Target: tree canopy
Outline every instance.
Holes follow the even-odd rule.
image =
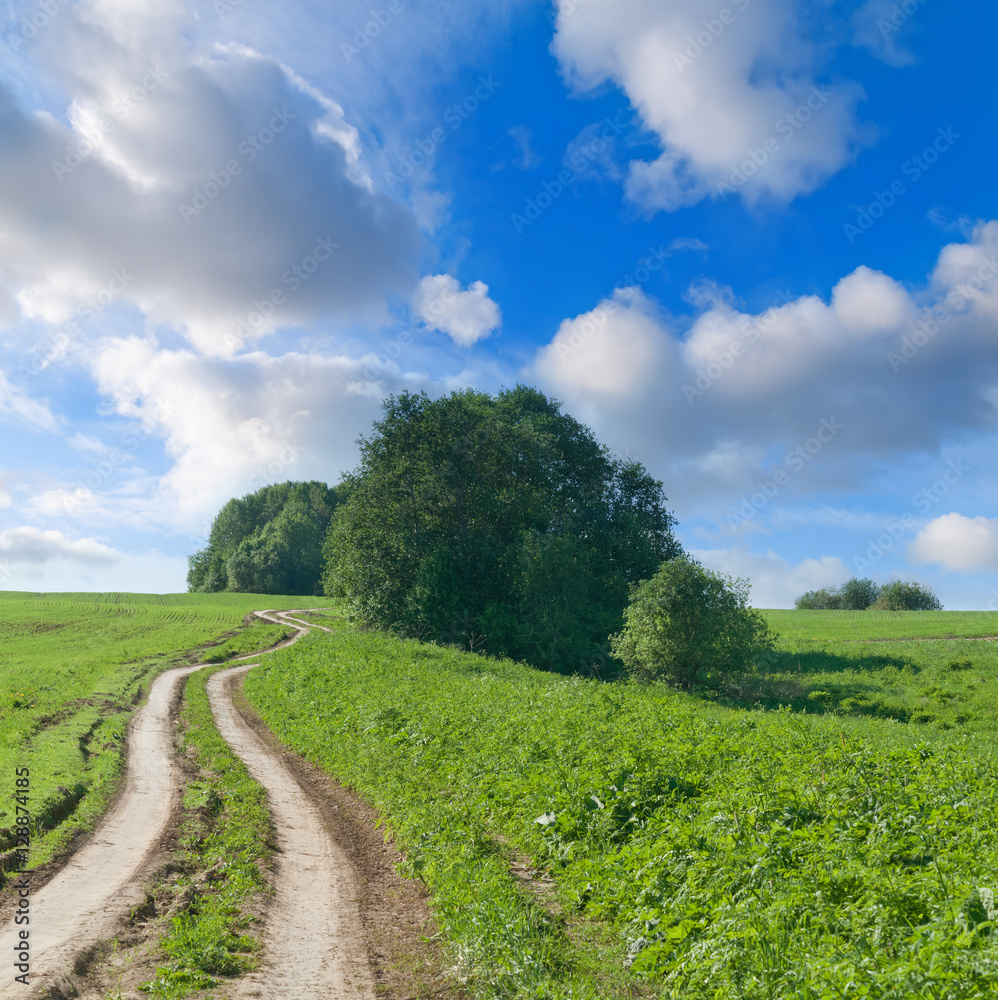
[[[230,501],[220,511],[212,524],[207,547],[189,557],[188,588],[190,592],[216,592],[220,591],[296,595],[321,595],[322,549],[332,513],[342,497],[342,487],[330,488],[324,483],[312,481],[275,484]]]
[[[408,392],[385,400],[383,417],[361,443],[361,465],[348,477],[349,497],[334,513],[326,546],[325,593],[344,601],[354,617],[399,633],[520,658],[546,668],[573,671],[605,661],[609,634],[620,627],[629,585],[653,575],[662,562],[679,554],[661,485],[638,462],[616,458],[585,427],[537,390],[519,386],[494,396],[468,389],[437,400]]]
[[[697,682],[712,675],[716,678],[743,672],[758,653],[771,648],[773,640],[763,615],[748,606],[749,583],[713,572],[687,555],[664,563],[654,576],[633,588],[631,601],[626,610],[624,628],[612,638],[613,651],[622,661],[629,674],[641,681],[662,680],[691,692]]]

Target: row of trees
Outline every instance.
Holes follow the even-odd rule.
[[[839,587],[824,588],[806,593],[797,598],[794,606],[799,610],[864,610],[871,609],[897,611],[914,610],[942,610],[942,605],[929,587],[913,581],[893,581],[880,586],[871,579],[852,578]]]
[[[345,491],[342,486],[331,488],[323,483],[312,481],[268,486],[252,494],[228,502],[214,519],[206,547],[189,557],[188,588],[190,592],[216,592],[225,591],[293,595],[322,595],[323,546],[332,514],[342,500]]]
[[[636,461],[617,458],[584,426],[536,389],[520,385],[495,396],[467,389],[436,400],[408,392],[385,400],[383,417],[361,442],[361,464],[334,489],[317,482],[276,484],[226,504],[214,521],[207,546],[189,558],[189,590],[326,595],[341,603],[356,621],[397,634],[520,659],[550,670],[600,674],[605,666],[623,667],[637,678],[664,677],[688,690],[707,673],[728,674],[742,670],[773,642],[764,618],[748,606],[748,584],[709,571],[680,550],[662,486]],[[804,594],[798,608],[939,608],[935,595],[916,584],[897,582],[880,588],[871,580],[852,579],[841,587]]]

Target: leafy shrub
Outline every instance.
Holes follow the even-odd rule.
[[[266,487],[226,504],[214,520],[206,547],[189,557],[188,588],[191,592],[229,592],[300,595],[321,595],[322,547],[332,512],[342,498],[343,486],[331,488],[320,482],[295,483],[287,482]]]
[[[879,588],[873,580],[867,578],[863,579],[854,577],[839,587],[824,588],[806,593],[795,601],[796,610],[865,610],[875,604],[879,595]]]
[[[904,581],[898,580],[889,583],[882,587],[875,606],[878,610],[904,611],[942,610],[942,606],[937,597],[929,587],[913,581]]]
[[[807,592],[795,601],[795,609],[800,610],[841,610],[843,606],[841,596],[835,588],[823,588],[818,590]]]
[[[626,612],[624,629],[612,638],[612,648],[631,675],[640,680],[664,679],[676,686],[691,690],[698,677],[708,673],[727,675],[744,671],[755,655],[772,647],[773,639],[762,615],[747,606],[749,584],[711,571],[687,555],[665,562],[654,577],[636,586]]]
[[[841,586],[840,593],[844,610],[865,610],[874,605],[878,599],[880,588],[872,579],[854,577]]]

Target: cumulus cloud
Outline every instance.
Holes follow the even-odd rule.
[[[93,538],[72,539],[59,530],[43,530],[29,525],[12,529],[0,530],[0,559],[12,564],[44,564],[59,558],[92,565],[115,563],[120,557],[120,553]]]
[[[808,193],[851,161],[863,132],[856,118],[856,106],[863,97],[862,87],[850,80],[821,83],[818,49],[809,40],[799,22],[797,6],[781,0],[739,0],[727,6],[725,19],[696,0],[676,0],[664,5],[639,0],[558,0],[557,32],[552,48],[571,84],[584,91],[611,80],[623,89],[663,149],[655,161],[632,161],[625,183],[628,197],[649,210],[674,210],[722,193],[738,191],[750,202],[766,196],[786,200]]]
[[[764,555],[751,553],[744,550],[715,549],[711,550],[692,550],[692,555],[712,570],[752,581],[751,604],[758,608],[792,608],[797,597],[810,590],[841,584],[852,575],[848,569],[838,557],[809,558],[796,565],[771,551]]]
[[[932,563],[954,572],[969,573],[987,570],[998,571],[998,519],[990,519],[983,517],[968,517],[958,513],[949,513],[933,520],[921,530],[908,549],[908,557],[917,563]]]
[[[22,108],[7,89],[0,89],[0,223],[9,236],[0,245],[0,278],[25,315],[53,322],[89,319],[115,299],[136,305],[153,323],[174,325],[203,353],[227,353],[279,327],[317,319],[384,315],[387,294],[408,295],[415,284],[419,236],[411,211],[376,190],[362,166],[358,135],[338,104],[271,59],[236,45],[199,52],[185,40],[194,22],[185,5],[163,0],[126,12],[108,0],[85,0],[55,17],[35,46],[39,59],[54,51],[53,72],[70,97],[66,123],[45,112]]]
[[[76,518],[100,523],[111,515],[144,521],[145,526],[190,532],[198,529],[229,498],[275,481],[313,479],[334,482],[358,462],[356,440],[380,414],[382,397],[405,386],[437,392],[440,388],[424,376],[403,373],[396,363],[379,364],[373,356],[354,358],[293,352],[276,357],[253,351],[230,358],[207,358],[189,350],[164,349],[151,338],[110,339],[93,359],[92,373],[112,412],[140,423],[150,438],[161,440],[171,464],[166,472],[131,495],[125,492],[112,496],[102,486],[92,490],[68,483],[37,498],[39,512],[63,509]]]
[[[800,487],[856,481],[857,469],[889,456],[936,450],[948,434],[994,429],[998,413],[998,222],[980,225],[968,242],[945,247],[924,288],[908,288],[883,273],[862,266],[839,280],[827,301],[818,296],[781,297],[761,312],[741,311],[726,290],[699,286],[691,299],[699,312],[687,319],[661,316],[639,290],[620,290],[589,312],[563,322],[549,344],[539,351],[529,372],[586,419],[615,446],[642,456],[688,500],[756,488],[755,479],[768,480],[777,468],[794,475],[773,506],[785,503]],[[811,439],[822,420],[833,420],[843,426],[817,457],[809,457],[799,472],[783,456]]]
[[[474,281],[464,292],[460,288],[460,283],[451,275],[441,274],[422,278],[413,298],[413,308],[417,316],[430,328],[446,333],[459,345],[469,347],[498,328],[502,322],[499,306],[488,296],[489,287],[481,281]]]
[[[611,397],[645,388],[657,369],[668,363],[664,355],[669,349],[670,339],[662,325],[652,301],[637,288],[619,289],[612,298],[604,300],[590,312],[562,322],[551,343],[539,352],[535,365],[536,374],[558,390],[570,393]]]

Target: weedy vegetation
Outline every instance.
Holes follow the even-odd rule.
[[[407,854],[409,873],[428,884],[455,972],[474,996],[496,998],[688,997],[709,1000],[780,1000],[850,998],[959,1000],[997,995],[998,757],[995,750],[998,656],[993,643],[956,640],[867,644],[837,641],[828,632],[855,637],[859,621],[882,633],[994,632],[994,616],[841,614],[767,612],[771,626],[790,632],[763,661],[727,688],[684,693],[660,684],[600,683],[340,625],[272,655],[246,678],[247,697],[283,741],[355,788],[375,805]]]

